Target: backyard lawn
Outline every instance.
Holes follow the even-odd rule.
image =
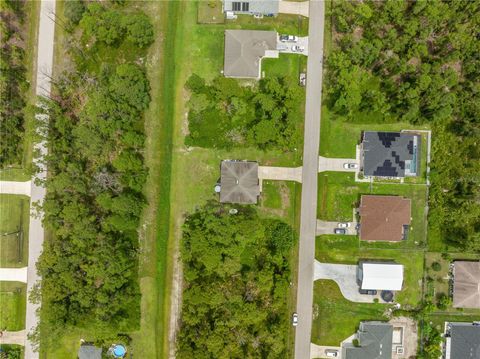
[[[318,177],[318,190],[317,217],[324,220],[337,221],[352,221],[353,209],[358,208],[361,194],[394,195],[399,195],[412,199],[412,217],[411,230],[407,240],[399,243],[391,243],[385,242],[371,243],[361,242],[362,246],[369,247],[392,248],[417,248],[426,242],[425,234],[426,224],[425,208],[426,202],[426,190],[425,186],[416,184],[404,184],[382,183],[374,182],[373,184],[354,181],[354,174],[350,173],[334,172],[321,172]]]
[[[457,260],[480,260],[480,255],[476,254],[462,253],[450,253],[446,256],[439,253],[430,252],[425,255],[425,268],[427,279],[426,290],[426,294],[434,299],[435,302],[444,295],[449,295],[449,272],[450,264]],[[459,308],[455,308],[450,304],[447,308],[439,311],[439,313],[451,313],[451,315],[468,315],[468,314],[480,316],[480,309]]]
[[[326,280],[316,280],[314,286],[312,336],[312,342],[319,345],[339,346],[341,341],[347,338],[356,332],[361,321],[368,320],[386,320],[383,314],[387,307],[385,304],[371,303],[354,303],[347,300],[343,297],[337,285],[334,281]]]
[[[22,267],[27,264],[28,252],[28,237],[29,215],[29,198],[25,196],[15,195],[10,195],[2,194],[0,197],[0,267]]]
[[[403,289],[396,293],[396,301],[404,305],[416,307],[422,298],[423,259],[423,251],[403,249],[386,249],[360,248],[357,241],[354,236],[341,236],[330,235],[317,237],[315,258],[321,262],[330,263],[357,264],[360,259],[379,260],[390,260],[404,265],[404,278]]]
[[[26,285],[19,282],[0,282],[0,329],[5,329],[11,331],[16,331],[24,329],[25,325],[26,299]]]

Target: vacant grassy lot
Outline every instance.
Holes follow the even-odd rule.
[[[324,345],[339,346],[340,342],[356,332],[361,321],[368,320],[385,320],[383,313],[387,306],[383,304],[354,303],[347,300],[343,297],[337,285],[334,281],[326,280],[319,280],[314,283],[312,338],[312,342],[319,345]]]
[[[26,284],[15,282],[0,282],[0,328],[11,331],[15,331],[24,329],[25,323],[26,301]]]
[[[417,306],[422,298],[422,283],[424,263],[423,251],[404,249],[400,250],[396,249],[385,249],[363,248],[359,247],[358,242],[354,236],[342,236],[329,235],[317,237],[315,258],[321,262],[334,263],[357,264],[360,259],[379,260],[391,260],[404,265],[404,282],[402,291],[396,293],[396,301],[402,304],[414,307]]]
[[[198,4],[197,22],[200,24],[221,24],[225,22],[225,17],[222,11],[222,1],[218,0],[211,0],[209,1],[200,1]]]
[[[335,221],[352,221],[353,209],[359,206],[361,194],[392,195],[398,195],[403,196],[412,200],[412,216],[411,231],[407,240],[400,243],[368,243],[362,242],[363,246],[371,247],[392,248],[403,248],[405,247],[416,248],[426,243],[426,218],[425,214],[426,196],[426,189],[424,185],[406,184],[397,184],[379,183],[375,182],[371,185],[367,183],[354,182],[354,175],[350,173],[332,172],[321,172],[318,178],[318,192],[317,217],[321,219]]]
[[[0,197],[0,267],[22,267],[27,264],[28,254],[28,238],[29,216],[29,198],[24,196],[2,194]]]

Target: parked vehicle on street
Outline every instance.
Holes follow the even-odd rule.
[[[344,163],[343,167],[345,168],[343,169],[356,169],[358,168],[358,164],[354,163]]]
[[[346,222],[341,222],[336,225],[340,228],[348,228],[352,225],[350,223]]]
[[[298,41],[298,37],[293,35],[283,34],[279,36],[280,41],[283,42],[296,42]]]
[[[293,313],[292,320],[292,324],[293,326],[297,326],[298,324],[298,315],[297,313]]]
[[[292,51],[293,52],[304,52],[305,48],[304,46],[295,45],[291,47]]]
[[[334,234],[346,234],[346,229],[342,228],[335,228],[334,230]]]

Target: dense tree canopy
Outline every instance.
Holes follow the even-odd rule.
[[[80,20],[80,25],[84,29],[86,38],[94,38],[98,41],[110,45],[117,44],[126,38],[138,47],[142,48],[152,44],[154,37],[153,27],[147,16],[143,13],[134,13],[134,14],[123,12],[114,8],[108,8],[97,2],[91,2],[87,7],[86,12]],[[80,8],[74,8],[75,12],[73,14],[79,13]],[[74,15],[72,21],[77,19]]]
[[[192,93],[189,103],[189,135],[186,140],[187,145],[206,147],[228,148],[234,146],[256,146],[262,149],[277,148],[284,150],[291,150],[297,146],[301,133],[302,114],[301,110],[302,100],[302,91],[296,82],[288,78],[267,78],[260,80],[258,85],[254,87],[241,86],[238,80],[218,76],[211,84],[206,84],[202,78],[194,74],[188,80],[186,86]]]
[[[137,61],[127,61],[121,57],[109,56],[105,58],[81,43],[73,42],[68,53],[74,61],[74,67],[56,79],[51,99],[45,99],[38,111],[43,111],[49,116],[48,131],[43,131],[50,148],[46,160],[49,174],[46,183],[47,194],[43,206],[45,227],[51,235],[46,239],[38,267],[42,277],[42,332],[49,331],[49,336],[42,336],[43,340],[55,340],[51,332],[63,332],[70,326],[96,328],[113,328],[110,333],[131,332],[138,324],[139,316],[138,257],[138,227],[145,201],[143,193],[147,172],[143,157],[145,137],[144,133],[143,112],[148,108],[150,100],[150,86],[143,66]],[[98,3],[90,3],[80,22],[83,27],[97,10],[103,18],[94,25],[105,29],[116,21],[115,16],[126,17],[122,9],[113,10]],[[95,29],[96,33],[84,33],[83,36],[99,37],[106,43],[115,38],[109,31]],[[129,58],[135,58],[135,51],[141,52],[142,44],[135,48],[129,47]],[[113,41],[109,51],[118,55],[120,43]],[[76,35],[82,29],[73,27],[71,31]],[[74,56],[84,50],[85,56]]]
[[[328,105],[338,117],[344,117],[347,121],[364,123],[400,121],[415,124],[429,124],[433,131],[433,145],[430,200],[430,224],[442,233],[445,240],[461,248],[480,251],[480,188],[479,183],[480,163],[480,64],[478,56],[480,52],[479,30],[480,22],[480,1],[458,1],[392,1],[334,2],[332,12],[335,34],[335,47],[327,61]]]
[[[279,220],[261,218],[253,207],[242,207],[237,214],[229,214],[229,208],[217,203],[211,202],[186,218],[181,248],[185,278],[181,325],[177,346],[177,355],[178,359],[189,358],[230,358],[287,358],[286,352],[290,317],[286,306],[291,278],[289,259],[295,236],[290,226]]]
[[[25,132],[24,112],[26,103],[26,93],[28,89],[28,82],[26,78],[25,57],[25,49],[26,43],[24,37],[24,22],[25,14],[24,9],[25,5],[23,1],[2,1],[0,4],[0,52],[0,169],[10,165],[21,165],[23,152],[23,139]]]

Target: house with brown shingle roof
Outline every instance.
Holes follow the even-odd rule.
[[[454,285],[453,298],[453,307],[458,308],[480,308],[480,261],[455,261],[453,268]]]
[[[409,228],[411,221],[411,200],[400,196],[392,196],[362,195],[359,209],[360,219],[360,239],[366,241],[385,241],[398,242],[407,238]]]

